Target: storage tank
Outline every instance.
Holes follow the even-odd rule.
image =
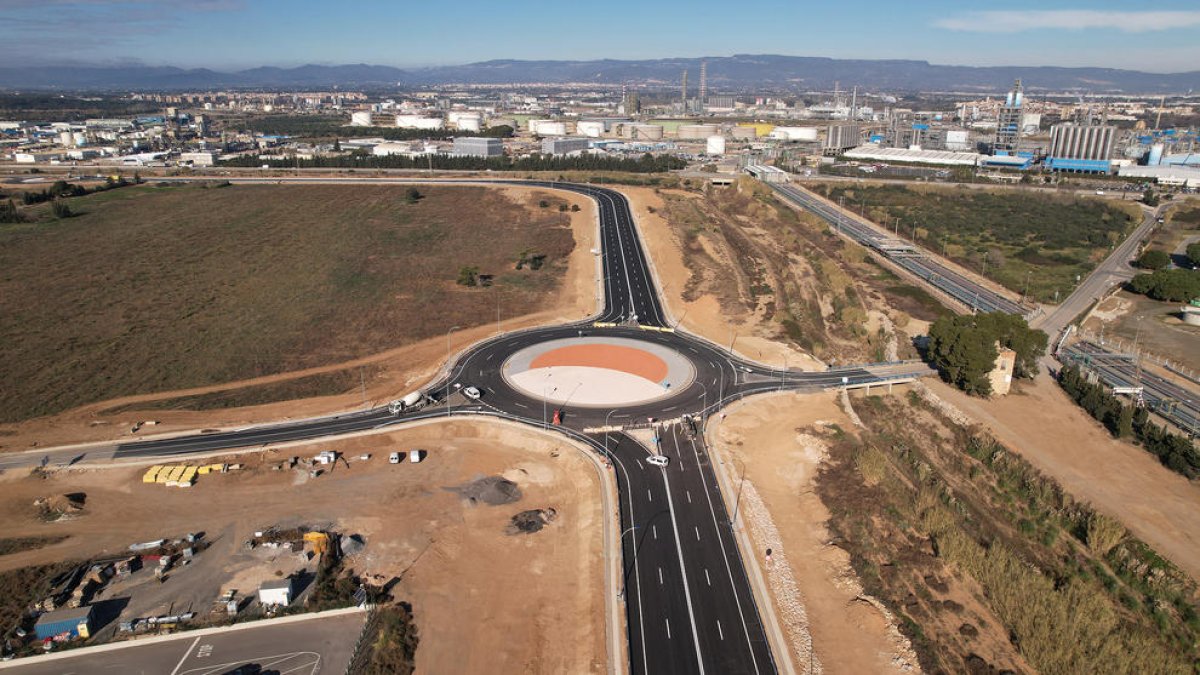
[[[530,130],[534,135],[543,136],[563,136],[567,134],[567,128],[565,123],[549,120],[530,121]]]
[[[598,138],[604,133],[604,123],[599,121],[581,121],[577,123],[576,128],[579,135],[590,138]]]
[[[680,125],[677,130],[677,135],[678,139],[697,140],[706,139],[710,136],[717,135],[719,131],[718,125],[710,124],[691,124],[687,125]]]
[[[726,148],[726,140],[723,136],[715,135],[707,138],[706,145],[706,154],[711,155],[724,155]]]
[[[476,116],[477,117],[460,117],[457,121],[457,127],[459,131],[476,132],[482,131],[482,121],[480,117]]]
[[[72,133],[68,131],[59,133],[59,141],[62,146],[67,147],[73,147],[74,143],[74,137]]]
[[[634,125],[634,137],[641,140],[662,140],[664,131],[662,126],[656,125]]]
[[[757,134],[757,130],[752,126],[743,126],[739,125],[731,128],[730,133],[731,138],[739,140],[751,140],[756,138]]]
[[[442,118],[408,114],[396,115],[396,127],[403,128],[432,130],[444,128],[444,121]]]
[[[73,137],[74,145],[78,147],[87,146],[87,140],[86,133],[82,132],[74,132]]]

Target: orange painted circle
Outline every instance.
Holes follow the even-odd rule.
[[[598,343],[562,347],[541,354],[534,358],[530,364],[531,369],[559,366],[574,366],[602,368],[624,372],[657,383],[666,379],[669,370],[666,362],[658,356],[643,350],[624,346]]]

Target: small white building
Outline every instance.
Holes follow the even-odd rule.
[[[294,581],[292,577],[285,578],[266,582],[259,587],[258,595],[260,604],[266,607],[285,607],[290,604],[294,591]]]
[[[187,152],[181,153],[179,161],[182,164],[190,164],[197,167],[212,167],[217,163],[218,153],[209,151],[202,151],[200,152]]]

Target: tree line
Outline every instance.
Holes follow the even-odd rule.
[[[397,155],[379,156],[355,153],[347,156],[317,157],[310,159],[262,159],[259,155],[240,156],[221,163],[226,166],[241,167],[258,167],[266,164],[269,168],[349,168],[372,169],[426,169],[472,171],[567,171],[577,170],[646,173],[660,173],[684,168],[687,161],[673,156],[645,154],[637,158],[619,157],[600,155],[561,156],[537,154],[525,157],[499,156],[495,157],[441,155],[427,155],[416,157]]]
[[[1193,442],[1182,435],[1170,432],[1151,421],[1146,407],[1125,404],[1101,384],[1088,382],[1083,375],[1078,365],[1070,365],[1060,371],[1058,381],[1063,390],[1081,407],[1105,426],[1114,437],[1135,439],[1145,449],[1153,454],[1167,467],[1191,479],[1200,475],[1200,456]]]

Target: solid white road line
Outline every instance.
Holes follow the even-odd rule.
[[[171,675],[177,675],[177,674],[182,666],[201,639],[201,637],[197,637],[188,648],[175,667],[171,672]]]
[[[663,573],[661,567],[658,567],[658,576],[660,585],[663,585],[664,581]]]
[[[677,522],[674,511],[668,474],[664,470],[663,477],[668,503],[668,510],[674,531],[680,569],[684,587],[686,603],[690,619],[697,662],[701,675],[705,673],[703,658],[701,652],[698,634],[688,580]]]
[[[721,624],[719,620],[716,621],[720,640],[724,641],[724,637],[722,628]]]
[[[708,569],[706,567],[704,571],[706,580],[708,586],[711,586],[712,584]]]

